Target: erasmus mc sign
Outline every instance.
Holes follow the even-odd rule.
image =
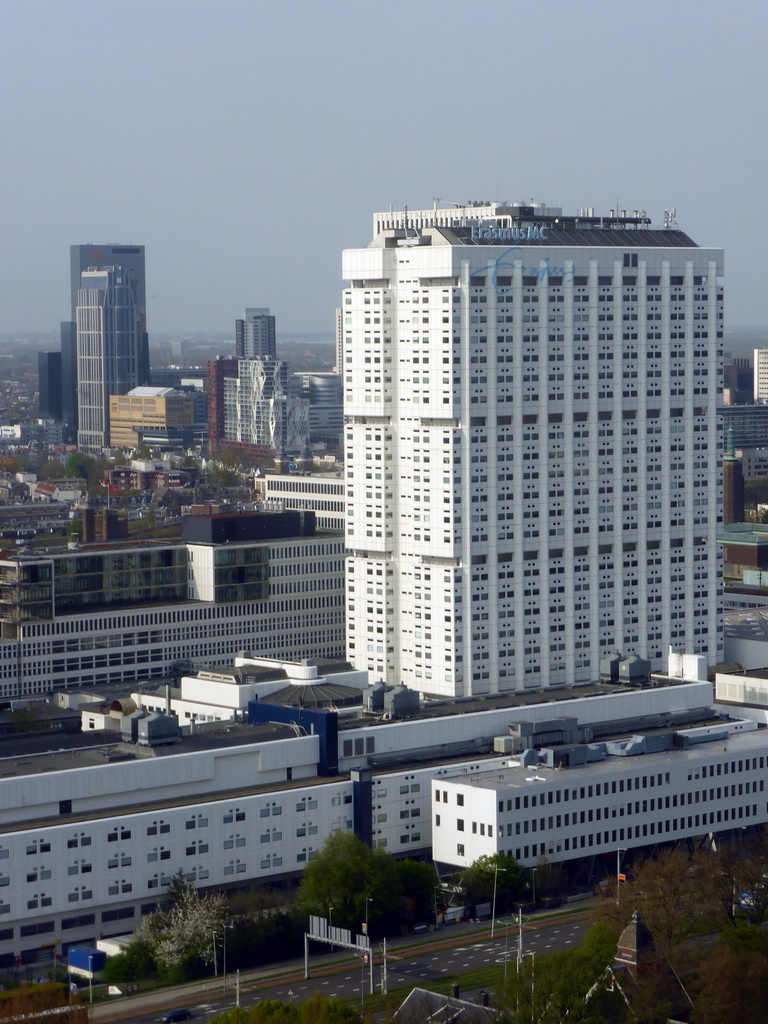
[[[471,225],[471,238],[478,241],[495,242],[510,242],[547,241],[547,226],[532,225],[516,227],[483,226]]]

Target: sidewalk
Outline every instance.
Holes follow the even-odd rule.
[[[157,1011],[158,1015],[172,1007],[182,1007],[221,998],[223,991],[223,979],[219,976],[96,1003],[92,1006],[91,1017],[93,1021],[116,1021]],[[401,949],[429,951],[442,949],[474,939],[488,939],[490,935],[490,922],[467,921],[454,925],[445,925],[439,930],[388,939],[388,950],[393,956]],[[271,987],[282,980],[287,984],[304,979],[304,959],[296,959],[240,972],[240,994],[263,987]],[[570,920],[578,920],[589,912],[592,900],[583,903],[567,905],[556,910],[542,910],[524,919],[523,928],[539,927],[544,924],[551,926]],[[331,954],[311,963],[312,977],[334,974],[348,968],[351,955],[341,957]],[[503,929],[517,927],[517,918],[507,916],[496,920],[496,935],[503,934]],[[235,972],[227,975],[227,996],[235,997]]]

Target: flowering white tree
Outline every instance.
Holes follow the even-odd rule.
[[[160,911],[145,917],[136,935],[146,941],[159,966],[167,969],[186,960],[196,958],[207,964],[214,963],[214,944],[217,936],[222,932],[226,918],[226,898],[220,893],[200,895],[194,888],[190,887],[182,891],[171,908],[165,912]]]

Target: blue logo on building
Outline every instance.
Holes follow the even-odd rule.
[[[498,278],[511,276],[509,272],[519,268],[523,277],[537,277],[539,282],[543,282],[550,277],[561,277],[566,283],[572,283],[574,272],[572,268],[568,269],[552,264],[550,257],[545,257],[541,265],[533,267],[526,267],[520,259],[510,258],[510,254],[521,251],[520,246],[514,246],[502,253],[496,260],[485,267],[472,272],[471,277],[485,275],[489,269],[491,273],[491,283],[495,289],[499,289]]]

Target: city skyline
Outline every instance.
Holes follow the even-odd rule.
[[[640,9],[597,2],[585,8],[563,0],[548,5],[546,27],[537,9],[488,3],[470,21],[459,5],[391,3],[384,18],[375,10],[338,2],[322,9],[302,3],[283,8],[258,2],[188,3],[134,4],[32,1],[7,7],[2,72],[8,102],[1,116],[8,154],[0,178],[8,199],[4,229],[5,272],[0,285],[0,333],[54,331],[66,308],[68,283],[60,268],[70,245],[90,238],[142,243],[147,248],[147,315],[153,333],[227,330],[234,310],[251,300],[269,304],[286,332],[333,332],[340,250],[366,244],[370,209],[429,207],[434,196],[453,201],[546,198],[568,209],[644,208],[656,225],[671,208],[702,245],[723,245],[729,263],[729,325],[764,324],[759,226],[768,211],[760,176],[766,149],[760,133],[763,22],[757,5],[738,5],[724,22],[715,3],[646,4]],[[87,96],[88,117],[100,130],[84,131],[81,112]],[[302,280],[301,302],[293,289],[297,270]]]

